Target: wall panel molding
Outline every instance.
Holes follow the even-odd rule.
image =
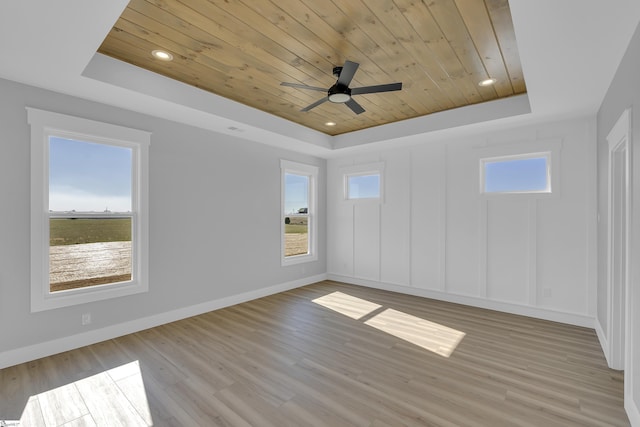
[[[488,296],[487,288],[488,260],[488,199],[480,199],[478,211],[478,296],[485,298]]]
[[[371,270],[364,272],[357,262],[354,276],[346,271],[329,269],[328,274],[345,275],[365,283],[381,283],[435,293],[440,297],[449,294],[462,298],[473,298],[471,304],[478,305],[478,301],[564,313],[595,316],[583,303],[588,286],[588,260],[580,255],[594,240],[585,237],[583,224],[588,220],[588,209],[593,198],[584,182],[594,171],[586,165],[589,147],[584,144],[586,125],[590,118],[533,126],[460,140],[426,143],[405,149],[379,151],[375,160],[385,162],[387,174],[385,203],[380,213],[381,224],[374,224],[376,214],[356,215],[355,222],[344,227],[345,237],[334,236],[334,242],[353,238],[354,260],[365,260],[373,270],[379,248],[382,252],[378,274]],[[480,161],[485,157],[551,152],[551,185],[553,193],[484,195],[479,193]],[[329,162],[337,165],[362,161],[362,157],[349,154]],[[338,257],[341,248],[337,247],[328,256]],[[376,247],[375,234],[382,236]],[[363,230],[371,231],[372,235],[362,235]],[[330,192],[342,189],[332,185]]]
[[[441,166],[439,186],[439,232],[438,236],[439,258],[439,286],[442,291],[447,291],[447,278],[446,274],[447,268],[447,188],[447,175],[448,153],[447,146],[444,146],[443,153],[443,157],[440,163]]]
[[[528,286],[527,290],[528,296],[528,304],[532,306],[537,306],[537,295],[538,291],[537,286],[537,224],[537,211],[538,201],[535,199],[529,201],[529,217],[528,219],[529,227],[528,250],[529,248],[528,265]]]

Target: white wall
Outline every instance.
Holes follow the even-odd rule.
[[[317,262],[282,268],[280,257],[280,158],[320,165],[319,190],[319,206],[325,206],[325,160],[314,158],[204,130],[22,85],[4,80],[0,81],[0,367],[95,340],[109,338],[111,333],[123,333],[229,303],[317,280],[326,272],[325,218],[323,209],[319,213],[319,258]],[[29,106],[135,128],[152,131],[150,154],[150,289],[148,293],[78,306],[30,314],[29,295],[30,272],[29,259],[29,135],[25,106]],[[80,320],[83,312],[92,312],[93,324],[83,327]]]
[[[596,277],[595,120],[586,118],[483,135],[462,140],[435,142],[373,153],[347,155],[328,161],[328,272],[330,278],[566,322],[594,327]],[[479,158],[513,154],[518,150],[535,152],[548,149],[556,150],[554,193],[549,197],[506,197],[484,198],[479,195]],[[385,162],[385,199],[382,204],[343,201],[343,167],[370,162]]]
[[[607,297],[607,252],[608,154],[608,149],[606,137],[624,110],[630,107],[632,129],[631,140],[632,184],[630,248],[631,269],[630,292],[627,296],[629,310],[626,327],[628,352],[625,370],[625,408],[633,426],[640,426],[640,325],[640,270],[640,87],[640,25],[636,30],[600,108],[597,116],[598,144],[598,207],[600,218],[598,229],[599,244],[598,304],[597,320],[605,334],[601,339],[605,348],[609,339],[606,335],[608,319],[610,315]]]

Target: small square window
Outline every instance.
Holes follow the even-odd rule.
[[[370,201],[379,203],[382,202],[384,195],[384,162],[378,162],[372,163],[348,166],[341,168],[341,173],[343,177],[343,189],[344,200],[357,203]]]
[[[550,153],[535,153],[523,155],[509,156],[481,159],[481,193],[504,193],[508,194],[521,193],[551,193],[550,158]]]
[[[380,173],[372,173],[370,174],[347,175],[347,199],[380,199]]]

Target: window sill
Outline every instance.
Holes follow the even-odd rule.
[[[314,254],[309,254],[305,255],[300,255],[290,256],[282,259],[281,264],[283,266],[287,266],[317,261],[318,257]]]
[[[31,312],[37,312],[93,302],[141,293],[148,292],[148,283],[137,281],[126,282],[102,285],[93,286],[85,288],[62,291],[52,293],[43,290],[41,294],[32,293],[31,308]]]

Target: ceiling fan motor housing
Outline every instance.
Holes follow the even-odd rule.
[[[349,86],[360,64],[347,60],[342,67],[338,66],[333,68],[333,73],[337,80],[335,84],[326,90],[327,96],[322,98],[300,110],[302,112],[306,112],[322,104],[327,101],[334,103],[344,104],[357,115],[365,112],[365,110],[357,101],[352,98],[352,91]],[[402,89],[402,83],[387,84],[358,87],[354,89],[356,95],[395,91]],[[284,82],[280,85],[297,88],[325,92],[325,89],[321,87],[309,86],[304,84]]]
[[[351,89],[343,84],[335,83],[328,91],[328,98],[330,102],[337,103],[345,103],[351,99]]]

